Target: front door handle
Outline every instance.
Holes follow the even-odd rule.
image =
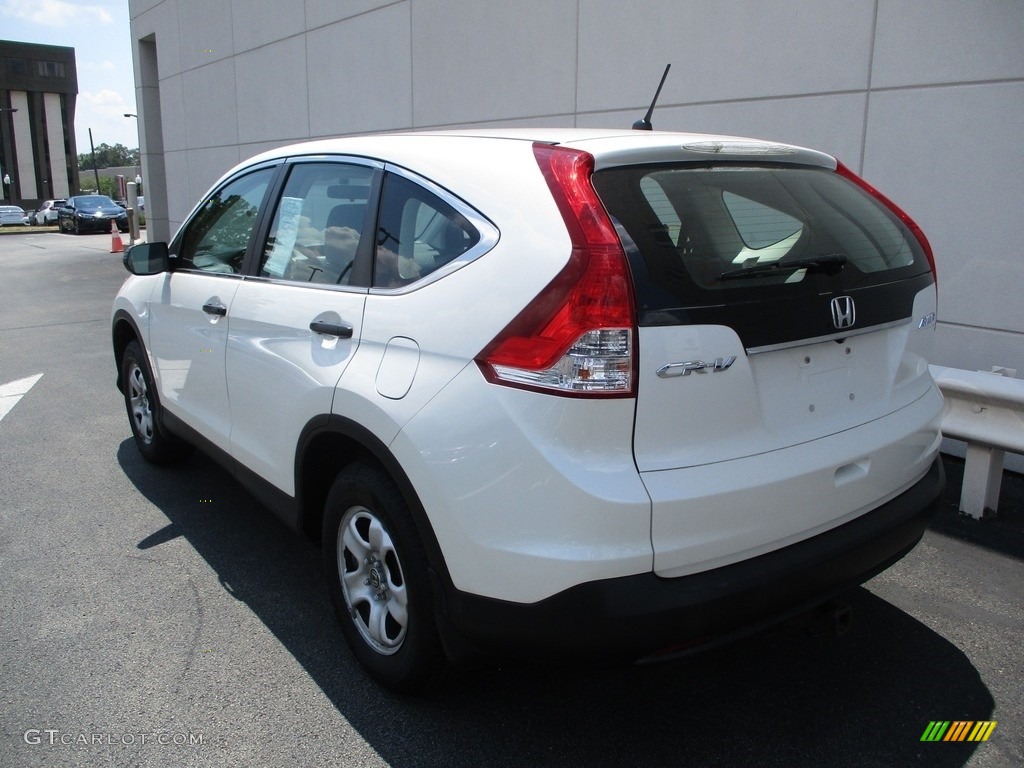
[[[349,325],[330,323],[322,321],[313,321],[309,324],[309,328],[316,333],[321,334],[335,336],[339,338],[350,339],[353,335],[353,328]]]
[[[227,307],[222,304],[216,303],[205,303],[202,308],[205,313],[217,316],[225,316],[227,313]]]

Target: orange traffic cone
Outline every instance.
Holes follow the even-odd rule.
[[[112,244],[110,253],[124,253],[124,246],[115,221],[111,221],[111,226]]]

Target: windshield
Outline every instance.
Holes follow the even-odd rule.
[[[112,199],[107,196],[94,195],[90,196],[75,197],[75,204],[77,208],[91,209],[95,208],[116,206]]]

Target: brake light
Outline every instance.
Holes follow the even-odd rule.
[[[563,147],[535,144],[534,154],[563,218],[572,246],[568,264],[475,359],[487,379],[493,383],[572,396],[633,396],[636,369],[633,290],[624,253],[615,229],[591,184],[595,160],[588,153]]]
[[[853,172],[842,163],[837,161],[836,173],[851,181],[881,202],[907,226],[915,236],[924,251],[934,278],[937,282],[937,271],[933,252],[929,242],[921,228],[908,214],[882,193]]]

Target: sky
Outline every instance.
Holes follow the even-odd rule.
[[[135,92],[127,0],[0,0],[0,39],[72,47],[76,49],[78,84],[75,129],[78,153],[89,152],[89,131],[91,127],[95,144],[122,144],[129,148],[138,148],[137,119],[124,117],[124,113],[136,113]]]

